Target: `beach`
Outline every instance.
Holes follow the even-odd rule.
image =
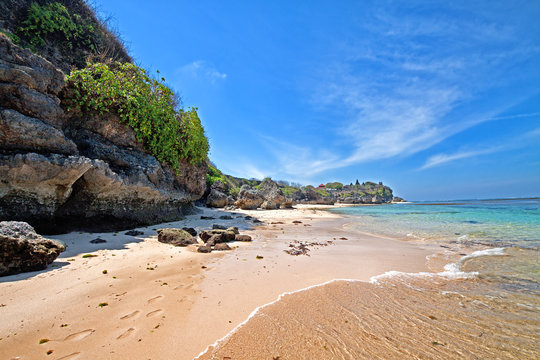
[[[69,247],[46,271],[3,277],[0,283],[0,314],[2,318],[0,329],[0,357],[8,359],[161,359],[165,358],[186,359],[195,358],[242,323],[259,307],[277,300],[281,294],[296,291],[336,279],[353,279],[369,281],[371,277],[393,270],[408,272],[428,271],[425,259],[432,251],[423,246],[345,230],[348,220],[342,216],[308,206],[301,206],[297,209],[278,210],[234,211],[232,220],[200,220],[201,215],[217,217],[231,212],[206,209],[181,221],[142,228],[144,235],[132,237],[119,233],[73,233],[48,237],[64,241]],[[232,243],[233,251],[198,254],[195,247],[180,248],[158,242],[155,229],[188,226],[201,230],[210,228],[215,223],[239,227],[241,232],[253,236],[253,243]],[[292,256],[285,252],[294,241],[322,244],[309,246],[308,255]],[[94,245],[88,242],[98,237],[108,242]],[[245,219],[247,215],[261,219],[261,224]]]

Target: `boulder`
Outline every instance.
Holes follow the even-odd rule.
[[[222,208],[227,206],[229,201],[228,200],[228,196],[224,193],[216,189],[211,189],[210,192],[207,197],[206,202],[206,207]]]
[[[199,237],[205,242],[207,242],[213,235],[220,234],[222,237],[222,241],[225,242],[234,241],[236,235],[233,231],[227,230],[214,229],[212,230],[204,230],[199,233]]]
[[[218,224],[213,224],[212,227],[212,229],[225,230],[226,228],[226,226]]]
[[[169,228],[163,229],[158,229],[158,241],[164,243],[171,244],[177,246],[186,246],[197,243],[196,241],[190,233],[181,229]]]
[[[35,232],[34,228],[25,222],[3,221],[0,224],[0,276],[8,275],[31,271],[35,271],[44,269],[57,258],[60,253],[65,250],[65,245],[58,241],[44,238]]]
[[[261,208],[270,210],[273,209],[279,209],[281,205],[285,200],[285,198],[282,191],[276,183],[270,179],[266,177],[260,185],[260,191],[265,201],[261,204]]]
[[[207,240],[206,244],[210,246],[214,246],[215,244],[222,243],[223,241],[223,235],[221,234],[214,234]]]
[[[245,210],[253,210],[259,208],[265,200],[261,193],[257,190],[246,184],[241,187],[241,188],[238,194],[237,199],[234,205],[238,208]]]

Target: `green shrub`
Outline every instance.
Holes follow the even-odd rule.
[[[209,163],[206,177],[206,181],[208,186],[209,186],[213,185],[216,181],[220,181],[223,183],[225,182],[225,178],[222,172],[215,167],[214,165],[210,164]]]
[[[117,114],[123,123],[130,126],[135,132],[137,140],[141,142],[146,150],[160,161],[168,164],[175,170],[179,169],[179,160],[184,160],[196,165],[206,160],[209,146],[195,108],[185,111],[176,109],[178,101],[174,93],[161,81],[156,80],[147,75],[146,71],[130,63],[114,63],[109,66],[102,63],[89,64],[84,69],[73,71],[66,79],[67,85],[64,100],[64,105],[68,111],[94,115],[109,113]]]
[[[282,191],[285,196],[291,196],[297,192],[299,191],[299,189],[294,187],[288,186],[281,188]]]
[[[21,25],[17,30],[17,34],[34,52],[40,47],[44,46],[46,40],[52,40],[70,50],[76,48],[85,48],[95,52],[95,45],[99,40],[99,33],[96,28],[91,22],[84,19],[78,14],[71,14],[65,6],[59,2],[53,2],[42,5],[36,2],[30,4],[25,20],[21,21]]]
[[[326,188],[334,189],[338,189],[338,190],[343,188],[343,184],[339,182],[330,182],[330,183],[325,184]]]

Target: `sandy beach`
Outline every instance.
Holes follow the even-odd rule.
[[[368,280],[373,276],[392,270],[411,272],[426,271],[425,258],[429,251],[412,244],[343,230],[348,220],[331,213],[306,206],[297,209],[265,211],[235,211],[232,220],[200,220],[201,215],[218,217],[226,212],[207,209],[202,213],[188,216],[185,220],[139,229],[145,233],[135,238],[119,233],[73,233],[49,237],[64,241],[69,247],[46,271],[3,277],[0,283],[1,324],[0,329],[0,357],[7,359],[165,359],[193,359],[244,321],[254,309],[277,299],[279,295],[336,279]],[[239,227],[242,233],[250,234],[254,240],[250,243],[232,243],[233,251],[202,254],[196,252],[196,246],[181,248],[158,243],[155,228],[191,226],[199,230],[208,229],[215,223]],[[292,256],[284,252],[295,241],[325,244],[320,246],[310,246],[309,255]],[[248,214],[263,221],[257,224],[243,218]],[[108,243],[92,244],[88,242],[99,237]]]

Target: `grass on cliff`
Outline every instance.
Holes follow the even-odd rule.
[[[115,60],[125,62],[131,62],[132,60],[118,35],[111,31],[106,22],[97,15],[95,10],[85,0],[62,0],[58,1],[35,1],[11,2],[1,8],[5,11],[11,11],[14,15],[14,21],[4,23],[7,28],[3,32],[9,36],[13,42],[21,46],[29,48],[34,52],[40,54],[66,71],[74,67],[81,68],[85,66],[87,59]]]
[[[168,164],[175,170],[179,170],[179,161],[187,161],[193,164],[199,164],[207,160],[209,145],[195,107],[188,110],[177,109],[178,101],[173,91],[163,84],[164,79],[158,80],[151,78],[145,70],[130,63],[114,63],[109,65],[101,63],[94,63],[81,70],[72,71],[66,78],[67,85],[63,104],[69,112],[78,112],[95,116],[110,113],[117,114],[123,123],[130,126],[135,132],[138,141],[142,143],[145,149],[160,161]]]

